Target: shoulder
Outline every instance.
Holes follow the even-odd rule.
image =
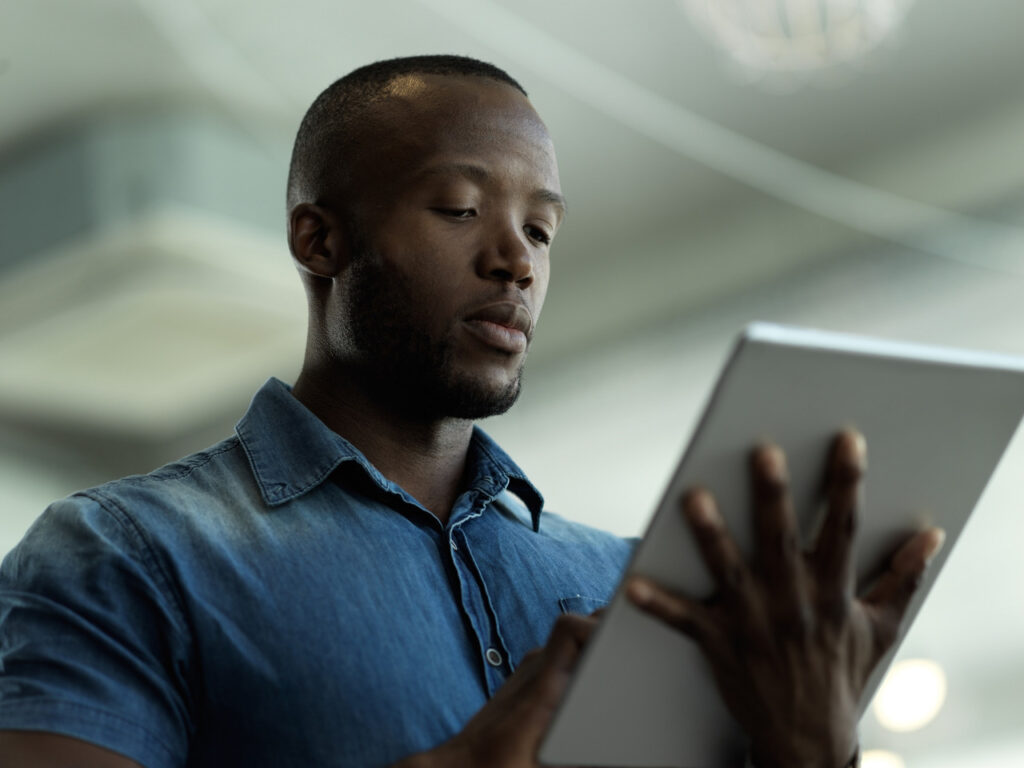
[[[85,489],[52,503],[32,525],[21,542],[8,556],[5,569],[9,575],[18,564],[59,561],[73,556],[87,563],[100,556],[110,557],[115,552],[134,561],[159,577],[165,560],[176,552],[191,549],[196,542],[239,519],[252,515],[254,509],[263,503],[237,438],[233,437],[146,474],[130,476]]]
[[[244,452],[237,437],[231,437],[205,450],[189,455],[146,474],[129,476],[80,491],[57,503],[62,507],[85,510],[97,508],[130,527],[159,528],[167,524],[178,525],[187,519],[208,518],[215,512],[229,513],[233,510],[248,509],[263,503]]]
[[[599,546],[605,546],[624,551],[631,551],[637,539],[620,536],[584,523],[572,520],[552,511],[545,509],[539,517],[538,532],[548,538],[580,543],[592,543]],[[505,491],[496,498],[495,502],[504,513],[514,517],[525,525],[531,525],[531,514],[525,503],[514,493]]]
[[[545,510],[540,514],[537,528],[527,537],[554,557],[583,565],[587,568],[605,570],[619,576],[632,554],[636,540],[619,536],[607,531],[564,517],[559,514]],[[497,497],[496,503],[504,515],[515,518],[525,529],[532,526],[531,515],[525,504],[515,495],[506,491]]]
[[[86,498],[104,504],[132,498],[163,498],[179,494],[208,494],[215,490],[218,484],[231,481],[251,483],[251,474],[240,442],[235,435],[202,451],[186,456],[146,474],[128,476],[77,492],[71,498]]]
[[[175,636],[185,644],[189,636],[186,581],[197,564],[209,561],[209,549],[226,540],[225,532],[233,527],[234,521],[253,514],[253,505],[262,503],[237,438],[231,438],[143,475],[130,476],[85,489],[52,503],[29,529],[19,544],[8,554],[0,568],[0,595],[21,594],[24,599],[61,607],[96,622],[126,623],[119,636],[131,631],[143,636],[148,627],[160,627],[161,637]],[[109,604],[117,604],[116,616],[108,613]]]
[[[164,555],[182,547],[205,521],[225,517],[217,513],[247,495],[244,488],[253,486],[238,439],[233,437],[143,475],[128,476],[80,491],[52,503],[32,525],[20,543],[9,554],[4,563],[4,577],[9,578],[34,574],[40,578],[56,567],[89,569],[107,563],[122,562],[121,571],[137,569],[165,592],[169,591]]]
[[[631,553],[635,543],[635,539],[625,538],[604,530],[589,525],[584,523],[568,519],[559,514],[546,510],[541,517],[541,533],[546,536],[557,540],[605,550],[612,554],[627,557]]]

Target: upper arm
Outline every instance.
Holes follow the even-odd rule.
[[[110,766],[141,764],[151,768],[178,768],[187,755],[191,728],[189,639],[166,579],[138,532],[94,499],[74,498],[53,504],[0,566],[0,730],[12,733],[60,734],[98,755],[96,744],[135,760]],[[4,749],[31,747],[58,749],[63,742],[50,737],[30,736],[13,741],[7,736]],[[66,761],[61,768],[80,765],[77,761]]]
[[[77,768],[143,768],[140,764],[124,756],[81,740],[50,733],[23,731],[0,731],[0,763],[6,768],[66,768],[71,765]]]

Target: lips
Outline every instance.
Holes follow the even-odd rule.
[[[525,352],[532,334],[533,324],[532,316],[526,306],[517,302],[505,301],[487,305],[476,310],[465,317],[466,328],[486,345],[501,351],[512,354]]]

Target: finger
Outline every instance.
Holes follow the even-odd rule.
[[[642,610],[687,635],[702,645],[711,635],[713,624],[707,608],[700,603],[666,590],[651,580],[641,577],[633,577],[627,584],[627,595],[631,602]]]
[[[729,603],[750,604],[750,576],[747,566],[717,509],[714,499],[707,491],[698,488],[688,492],[683,499],[683,513],[690,527],[702,557],[725,601]]]
[[[864,603],[872,608],[879,623],[875,630],[882,639],[885,648],[895,640],[898,629],[908,605],[919,585],[925,568],[942,546],[945,536],[944,531],[938,528],[929,528],[914,534],[898,549],[892,560],[889,568],[863,599]]]
[[[751,473],[756,537],[757,557],[766,580],[769,599],[776,619],[784,622],[798,619],[802,625],[807,610],[806,587],[796,521],[788,489],[788,474],[784,453],[775,445],[764,445],[756,449],[751,455]]]
[[[592,634],[598,622],[593,617],[571,614],[564,614],[557,619],[546,643],[542,654],[546,666],[566,671],[571,670],[580,652]]]
[[[855,578],[853,568],[853,547],[861,498],[861,484],[867,465],[866,442],[859,432],[848,430],[839,434],[833,443],[826,473],[826,515],[816,541],[812,558],[818,587],[819,602],[824,606],[834,605],[837,613],[844,613],[855,593]]]

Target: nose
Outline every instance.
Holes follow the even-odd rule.
[[[509,223],[491,232],[487,242],[482,246],[478,268],[481,277],[507,283],[513,283],[524,290],[534,282],[534,258],[526,234],[516,225]]]

